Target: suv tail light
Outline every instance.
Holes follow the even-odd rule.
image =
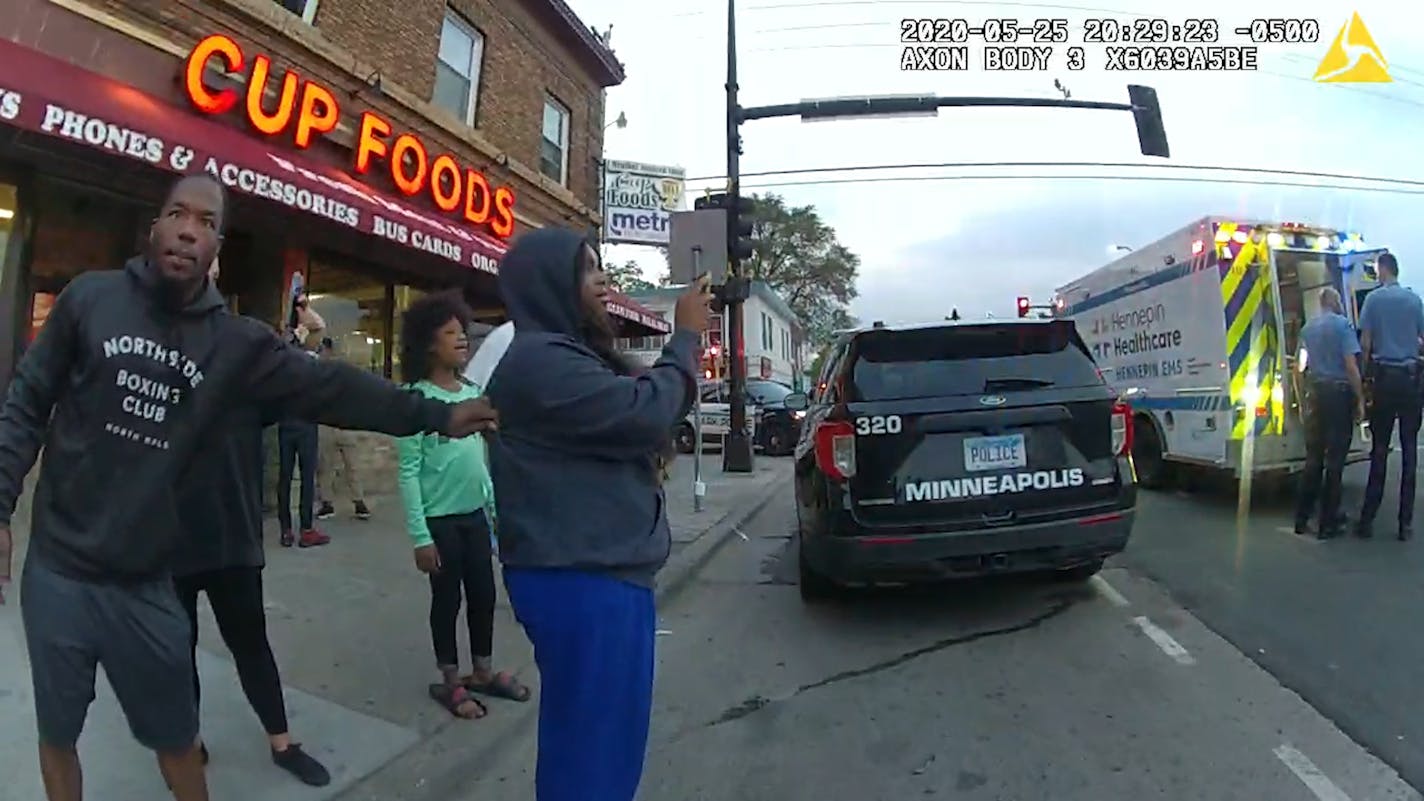
[[[1112,441],[1112,449],[1115,456],[1129,456],[1132,447],[1133,431],[1132,411],[1128,404],[1118,400],[1113,406],[1111,427]]]
[[[827,421],[817,425],[814,438],[817,466],[828,478],[839,481],[854,477],[856,460],[854,427],[849,421]]]

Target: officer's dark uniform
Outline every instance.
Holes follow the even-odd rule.
[[[1411,537],[1416,481],[1417,439],[1421,424],[1421,404],[1418,361],[1421,339],[1424,335],[1424,302],[1411,291],[1392,282],[1369,293],[1360,315],[1360,330],[1370,336],[1368,378],[1371,384],[1371,408],[1368,415],[1372,440],[1370,472],[1357,532],[1361,537],[1370,537],[1372,524],[1381,504],[1389,452],[1396,420],[1400,427],[1401,467],[1399,522],[1400,540]]]
[[[1341,522],[1339,511],[1342,473],[1352,436],[1355,405],[1355,395],[1346,367],[1347,360],[1355,360],[1360,352],[1360,345],[1353,329],[1345,317],[1332,311],[1323,311],[1302,329],[1300,337],[1306,351],[1306,374],[1310,400],[1305,422],[1307,455],[1297,500],[1294,531],[1299,534],[1306,533],[1308,522],[1318,499],[1319,509],[1317,536],[1323,539],[1335,535]]]

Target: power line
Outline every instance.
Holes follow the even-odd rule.
[[[969,161],[957,162],[920,163],[815,167],[740,173],[741,178],[845,172],[922,169],[1008,168],[1062,168],[1066,167],[1089,168],[1125,168],[1159,170],[1225,171],[1263,175],[1317,178],[1372,182],[1408,186],[1424,187],[1424,180],[1389,178],[1352,174],[1250,167],[1241,167],[1213,165],[1163,164],[1131,162],[1084,161],[1080,162],[1041,161]],[[726,181],[724,174],[689,178],[687,182],[714,181]]]
[[[1116,174],[1045,174],[1029,175],[1007,174],[961,174],[959,175],[828,179],[812,181],[786,182],[772,182],[742,185],[742,190],[822,186],[853,183],[857,185],[898,182],[912,183],[921,182],[976,180],[1092,180],[1230,184],[1235,185],[1291,187],[1413,195],[1424,195],[1424,189],[1393,188],[1388,186],[1372,187],[1309,183],[1301,181],[1236,179],[1184,176],[1139,176]]]

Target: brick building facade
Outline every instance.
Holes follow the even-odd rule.
[[[73,276],[87,269],[112,269],[141,251],[154,210],[174,174],[209,168],[232,190],[219,287],[238,311],[281,326],[297,285],[310,295],[343,357],[377,373],[399,376],[400,310],[422,292],[458,286],[487,323],[502,319],[494,276],[508,240],[531,228],[554,225],[596,232],[599,221],[597,171],[604,129],[603,91],[625,78],[616,56],[558,0],[207,0],[7,0],[0,25],[0,384],[7,384],[16,359],[43,324],[49,305]],[[609,306],[631,335],[662,330],[666,323],[621,297]],[[512,226],[499,225],[501,208],[511,206]],[[369,453],[389,451],[389,443],[372,443]]]

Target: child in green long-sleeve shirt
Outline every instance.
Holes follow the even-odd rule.
[[[430,623],[432,639],[441,681],[428,687],[431,697],[462,719],[482,717],[487,711],[471,692],[525,702],[531,693],[510,674],[493,670],[491,659],[496,592],[492,561],[491,524],[494,513],[494,497],[482,438],[475,436],[458,440],[434,434],[399,438],[399,485],[406,513],[407,529],[412,539],[416,566],[428,576],[431,592]],[[456,293],[427,295],[414,303],[403,314],[401,365],[404,380],[426,396],[451,402],[480,396],[480,389],[459,375],[469,356],[468,329],[471,313]],[[460,676],[456,628],[463,597],[470,640],[472,674]]]

